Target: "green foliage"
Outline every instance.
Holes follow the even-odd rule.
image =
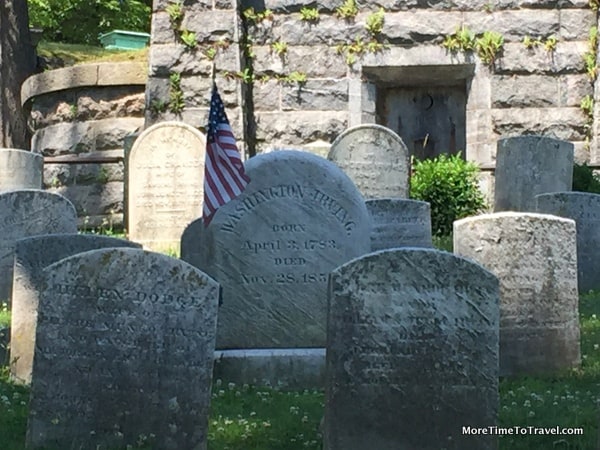
[[[452,224],[456,220],[482,212],[486,207],[484,197],[478,187],[478,178],[479,169],[474,163],[465,161],[459,154],[450,156],[443,154],[434,159],[419,161],[415,160],[413,166],[414,172],[411,178],[411,198],[429,202],[431,207],[432,231],[434,235],[440,236],[449,235],[452,231]]]
[[[485,64],[493,65],[497,56],[501,53],[504,43],[504,39],[502,35],[493,31],[485,31],[482,36],[477,38],[475,42],[475,48],[478,55]]]
[[[158,99],[152,99],[150,103],[150,110],[153,115],[157,115],[166,112],[168,108],[168,102]]]
[[[537,46],[538,46],[542,43],[540,39],[533,39],[529,36],[526,36],[522,41],[524,46],[528,49],[532,49]]]
[[[369,34],[374,37],[381,33],[384,24],[385,16],[385,12],[383,8],[381,8],[376,12],[372,13],[366,18],[366,22],[365,27]]]
[[[581,100],[580,107],[582,111],[583,111],[587,118],[590,123],[593,119],[594,107],[594,102],[593,97],[589,96],[591,95],[587,95]]]
[[[271,47],[274,52],[278,55],[282,56],[283,55],[287,52],[288,48],[288,44],[285,42],[280,40],[271,44]]]
[[[182,2],[178,0],[179,1],[174,1],[169,4],[165,9],[165,10],[169,16],[171,27],[176,31],[179,27],[183,18],[184,13],[183,12],[183,6]]]
[[[273,12],[268,9],[260,12],[256,12],[254,8],[250,7],[243,11],[242,15],[248,22],[253,23],[259,23],[265,20],[273,20]]]
[[[557,45],[558,39],[554,36],[549,36],[544,43],[544,47],[546,51],[551,52],[555,51]]]
[[[589,4],[590,8],[594,11],[598,11],[600,4],[600,0],[589,0]]]
[[[581,164],[575,163],[573,167],[573,178],[572,189],[573,191],[593,193],[600,194],[600,176],[594,173],[592,168],[591,168],[585,163]]]
[[[99,44],[98,35],[117,29],[133,31],[150,32],[151,0],[28,0],[30,26],[44,29],[44,38],[51,41],[85,44]]]
[[[380,42],[375,39],[368,41],[363,40],[361,37],[356,37],[355,40],[349,43],[339,44],[336,47],[336,53],[340,54],[345,56],[346,62],[350,67],[358,60],[356,59],[366,53],[378,53],[389,47],[385,44]]]
[[[303,7],[300,12],[302,21],[311,22],[313,23],[318,22],[320,17],[317,8],[313,8]]]
[[[297,71],[294,71],[287,75],[284,79],[284,81],[291,83],[297,83],[298,85],[302,85],[306,83],[307,79],[307,77],[306,73]]]
[[[186,47],[186,48],[191,49],[195,48],[197,44],[196,35],[195,33],[190,31],[186,29],[185,29],[181,31],[181,33],[180,38]]]
[[[597,58],[598,36],[598,28],[594,26],[590,28],[589,34],[588,45],[588,50],[583,56],[586,71],[591,80],[593,81],[596,79],[598,70],[597,65]]]
[[[211,61],[213,61],[215,58],[217,54],[217,48],[213,47],[209,47],[203,51],[203,54]]]
[[[170,87],[169,92],[169,109],[172,113],[176,114],[180,114],[183,110],[185,106],[183,92],[181,88],[181,77],[180,73],[172,72],[169,78]]]
[[[461,51],[469,51],[474,49],[475,45],[475,34],[471,30],[464,26],[456,29],[455,33],[446,37],[442,45],[450,51],[452,52]]]
[[[341,6],[336,9],[336,15],[339,17],[347,20],[352,19],[358,14],[358,8],[356,0],[345,0]]]

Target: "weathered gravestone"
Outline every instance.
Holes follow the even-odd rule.
[[[204,135],[192,127],[182,122],[162,122],[147,129],[137,138],[127,158],[127,190],[129,238],[151,249],[164,251],[177,249],[183,229],[189,222],[202,214],[203,183],[204,177],[204,159],[206,144]]]
[[[429,203],[425,202],[405,199],[378,199],[376,200],[369,200],[365,202],[373,223],[373,228],[371,234],[371,250],[376,251],[390,248],[407,247],[432,247],[431,216]]]
[[[370,251],[370,219],[362,197],[350,179],[334,164],[322,158],[305,152],[291,151],[278,151],[253,157],[246,164],[246,172],[252,181],[241,195],[218,210],[210,224],[201,234],[201,247],[205,251],[200,269],[219,281],[223,289],[223,304],[219,311],[217,345],[218,349],[321,347],[325,346],[326,298],[327,275],[332,269],[353,258]]]
[[[576,241],[576,226],[573,220],[549,215],[505,212],[468,218],[454,222],[454,253],[476,260],[497,276],[500,282],[500,375],[536,374],[574,367],[580,363]]]
[[[14,249],[16,240],[32,236],[56,233],[77,233],[77,217],[75,209],[72,203],[61,195],[39,190],[20,190],[0,193],[0,300],[10,299],[12,286]]]
[[[408,198],[409,194],[410,164],[410,157],[408,149],[400,137],[391,130],[380,125],[368,124],[351,128],[340,134],[332,144],[328,159],[332,161],[343,170],[354,182],[365,198]]]
[[[0,192],[7,191],[25,189],[42,189],[43,167],[43,156],[29,151],[14,149],[0,149]]]
[[[202,235],[205,228],[202,218],[199,218],[188,224],[182,234],[180,244],[180,259],[196,267],[202,267],[206,264],[201,261],[204,254],[207,253],[202,251],[203,240]]]
[[[463,427],[487,427],[496,425],[498,406],[498,326],[499,306],[498,279],[481,266],[451,254],[431,249],[406,248],[380,251],[363,256],[337,268],[330,275],[329,296],[324,450],[380,450],[496,449],[495,436],[463,434]]]
[[[140,248],[139,244],[125,240],[106,236],[70,234],[53,234],[22,239],[16,242],[13,277],[13,285],[11,303],[11,326],[10,365],[12,378],[16,381],[23,383],[30,383],[35,341],[35,335],[39,297],[42,287],[42,272],[44,268],[60,260],[79,253],[102,248],[113,247],[123,247]]]
[[[572,143],[542,136],[522,136],[502,139],[498,140],[497,147],[495,178],[495,199],[494,212],[511,211],[536,212],[535,196],[542,193],[570,191],[572,187],[572,175],[574,159],[574,147]]]
[[[579,293],[600,289],[600,195],[580,192],[561,192],[555,193],[543,194],[536,196],[536,208],[539,213],[550,214],[575,220],[577,232],[577,252],[578,286]]]
[[[57,262],[44,270],[44,287],[39,304],[29,417],[26,440],[28,448],[59,448],[110,449],[132,447],[145,435],[151,448],[170,450],[189,449],[206,449],[208,417],[219,288],[216,282],[187,263],[159,254],[136,249],[111,248],[81,253]]]

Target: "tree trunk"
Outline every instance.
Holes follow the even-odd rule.
[[[31,41],[29,32],[27,2],[23,0],[0,0],[0,147],[30,149],[30,134],[27,127],[27,112],[21,106],[20,93],[21,85],[25,79],[34,73],[36,62],[35,53]]]

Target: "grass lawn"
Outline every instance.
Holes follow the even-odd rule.
[[[537,435],[503,436],[499,438],[500,450],[544,450],[548,449],[597,450],[599,413],[597,402],[600,396],[600,293],[581,296],[580,305],[583,361],[580,369],[545,377],[506,379],[500,381],[500,411],[499,426],[506,427],[584,427],[584,436],[547,436]],[[213,387],[212,410],[209,423],[209,450],[280,450],[321,449],[322,443],[319,427],[323,412],[324,393],[316,391],[286,392],[261,387],[226,385],[217,380]],[[5,368],[0,376],[0,449],[5,450],[23,450],[26,427],[28,389],[10,384]]]
[[[57,58],[63,61],[65,66],[70,66],[83,63],[104,62],[140,62],[147,63],[148,59],[148,47],[138,50],[127,51],[115,50],[107,50],[101,47],[85,45],[57,43],[42,41],[38,44],[37,51],[38,55],[47,58]]]

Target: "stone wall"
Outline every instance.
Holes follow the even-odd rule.
[[[347,127],[365,123],[385,123],[383,97],[389,89],[431,86],[458,86],[465,91],[464,122],[467,158],[493,167],[497,138],[536,132],[575,143],[577,161],[600,162],[595,143],[596,121],[591,125],[579,105],[585,96],[596,97],[593,81],[587,74],[583,56],[589,49],[589,30],[597,24],[597,15],[586,0],[504,0],[493,2],[485,0],[377,0],[361,4],[355,19],[346,20],[335,15],[342,0],[244,0],[240,3],[225,1],[187,1],[183,3],[183,21],[171,21],[166,9],[169,4],[167,0],[155,0],[147,104],[169,100],[169,74],[180,73],[185,106],[181,114],[147,112],[146,123],[176,117],[198,127],[205,126],[210,89],[211,48],[219,47],[216,54],[217,82],[222,92],[236,135],[241,140],[247,156],[281,147],[323,148]],[[480,37],[486,30],[500,33],[504,40],[503,50],[492,65],[485,64],[475,52],[449,52],[441,43],[461,26],[465,26]],[[386,48],[367,47],[371,37],[365,27],[371,15],[381,7],[385,10],[383,29],[375,38]],[[315,6],[319,12],[319,21],[305,22],[301,9]],[[197,47],[186,46],[181,39],[182,30],[196,32]],[[288,44],[286,53],[277,54],[276,42]],[[528,49],[522,41],[527,37],[540,43]],[[353,49],[357,54],[354,62],[346,60]],[[242,14],[252,6],[256,14]],[[219,42],[230,43],[225,50]]]
[[[72,201],[77,210],[80,228],[104,226],[122,226],[123,219],[123,138],[144,125],[144,92],[147,75],[147,66],[137,63],[103,63],[82,65],[49,71],[30,77],[22,86],[21,98],[23,104],[31,103],[30,127],[33,133],[31,150],[44,155],[44,188],[64,195]]]

